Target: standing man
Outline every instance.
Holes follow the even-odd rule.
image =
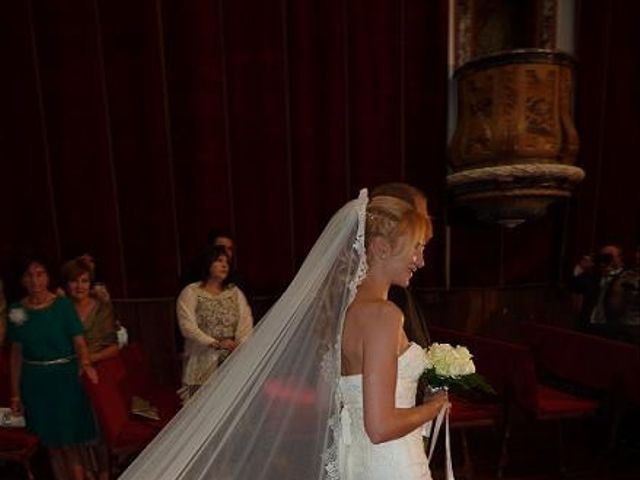
[[[221,229],[214,228],[209,231],[203,251],[212,246],[220,246],[224,248],[227,257],[229,261],[229,265],[231,270],[229,283],[237,284],[235,280],[235,245],[231,235],[228,231]],[[197,257],[190,261],[186,267],[180,282],[182,287],[199,280],[201,277],[200,267],[202,252]]]
[[[611,291],[609,298],[609,309],[612,313],[615,321],[618,325],[625,326],[640,326],[640,246],[638,246],[635,251],[633,267],[624,271],[612,282],[610,287]]]
[[[574,270],[574,275],[570,283],[571,289],[581,297],[579,306],[578,325],[579,329],[590,329],[605,326],[610,323],[611,315],[609,302],[611,291],[611,286],[623,271],[622,249],[619,245],[609,244],[602,246],[596,256],[584,256]]]

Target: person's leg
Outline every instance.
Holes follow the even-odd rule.
[[[98,456],[96,452],[96,446],[92,444],[85,444],[83,445],[79,445],[75,447],[80,457],[81,464],[83,465],[85,478],[87,480],[97,480],[99,471],[98,460]]]
[[[61,448],[48,448],[48,453],[51,467],[55,480],[69,480],[73,478],[71,472],[68,470],[66,461],[65,456]]]
[[[85,473],[80,454],[75,446],[67,446],[61,448],[66,463],[67,469],[70,473],[73,480],[85,480]]]
[[[103,441],[99,441],[97,445],[94,447],[96,456],[98,471],[98,480],[109,480],[110,477],[109,472],[109,453],[105,443]]]

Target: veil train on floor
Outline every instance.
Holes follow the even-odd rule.
[[[259,479],[338,479],[336,446],[339,433],[339,402],[336,395],[340,369],[340,336],[346,308],[353,298],[358,282],[365,276],[364,233],[367,192],[363,189],[358,198],[347,203],[330,220],[286,291],[260,322],[252,337],[240,347],[137,458],[120,478],[124,480],[214,479],[218,480]]]

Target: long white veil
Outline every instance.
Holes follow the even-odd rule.
[[[367,190],[362,190],[358,198],[348,203],[333,216],[287,290],[261,321],[252,337],[239,348],[128,468],[120,478],[125,480],[200,479],[232,480],[287,479],[338,479],[337,448],[340,431],[337,389],[340,372],[340,338],[346,308],[353,298],[357,285],[366,273],[364,246],[364,228],[367,200]]]

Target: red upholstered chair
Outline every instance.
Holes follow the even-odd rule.
[[[533,352],[536,360],[543,370],[560,379],[595,390],[608,393],[607,398],[610,409],[610,425],[608,447],[612,448],[615,442],[618,424],[625,409],[640,405],[640,350],[637,346],[569,330],[531,322],[523,322],[521,326],[522,336]],[[548,399],[559,409],[568,409],[566,399],[555,396]],[[586,407],[573,404],[577,414]],[[548,391],[540,394],[550,397]]]
[[[457,331],[438,327],[430,327],[430,331],[433,341],[468,347],[474,356],[474,361],[478,373],[482,374],[498,393],[498,397],[493,401],[479,401],[454,395],[450,396],[452,406],[450,416],[450,427],[459,432],[462,445],[464,478],[469,479],[473,478],[473,468],[468,441],[467,431],[472,428],[493,428],[501,432],[500,437],[503,443],[506,431],[505,420],[507,418],[509,382],[510,378],[504,367],[506,360],[502,351],[494,345],[492,340],[485,339]],[[503,461],[502,457],[499,461],[499,472]]]
[[[155,377],[152,373],[140,344],[133,343],[124,347],[120,352],[120,356],[126,368],[127,376],[126,386],[128,395],[135,395],[147,401],[159,410],[160,420],[156,422],[161,427],[165,425],[180,409],[180,400],[176,392],[177,388],[173,386],[162,385],[155,381]]]
[[[18,428],[0,427],[0,460],[11,461],[20,463],[26,471],[27,477],[31,480],[34,478],[31,468],[30,463],[31,458],[36,451],[39,445],[38,438],[30,433],[24,428]],[[8,348],[0,349],[0,406],[8,406],[10,398],[10,382],[9,373]]]
[[[430,331],[435,339],[467,346],[473,354],[478,372],[484,375],[505,401],[505,412],[504,427],[498,472],[500,478],[507,463],[507,451],[511,428],[510,418],[515,408],[523,412],[530,418],[539,421],[557,421],[558,431],[558,446],[559,458],[562,466],[562,424],[565,420],[580,418],[593,414],[599,407],[599,402],[593,399],[576,396],[542,384],[538,380],[533,354],[528,346],[431,327]],[[464,418],[468,415],[463,408],[459,414]],[[452,420],[455,420],[455,401],[452,410]],[[466,427],[466,422],[462,421],[462,425]]]
[[[111,469],[114,474],[124,460],[141,451],[155,436],[159,431],[162,425],[155,421],[136,416],[130,413],[131,397],[127,369],[119,356],[102,361],[96,365],[100,381],[95,385],[83,377],[83,382],[93,405],[99,424],[110,454]]]
[[[580,419],[593,414],[597,411],[600,405],[599,400],[578,396],[540,383],[537,375],[533,352],[528,346],[493,340],[508,356],[508,360],[505,364],[506,372],[510,379],[513,403],[530,418],[539,421],[556,421],[558,436],[558,458],[561,469],[564,469],[563,462],[563,441],[562,437],[563,423],[568,420]],[[504,446],[505,450],[504,459],[506,465],[506,451],[510,430],[507,429]]]
[[[505,416],[505,405],[501,402],[483,403],[464,398],[451,395],[450,400],[452,405],[450,416],[450,423],[451,429],[459,431],[462,445],[464,478],[470,480],[474,477],[473,469],[473,465],[470,453],[467,431],[473,428],[493,428],[501,432]]]
[[[539,365],[546,371],[560,378],[594,389],[613,391],[636,403],[640,403],[640,350],[637,346],[596,336],[532,322],[523,322],[520,326],[525,343],[530,346]]]

